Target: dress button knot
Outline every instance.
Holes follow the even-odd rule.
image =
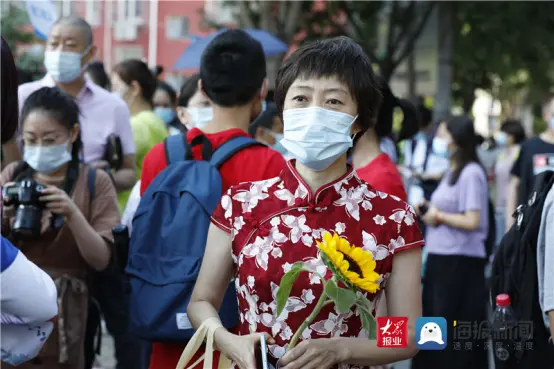
[[[299,206],[303,205],[304,202],[302,198],[295,198],[294,204],[295,206]]]

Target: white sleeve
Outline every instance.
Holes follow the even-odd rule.
[[[27,259],[23,253],[19,252],[10,267],[0,274],[0,280],[1,324],[22,324],[48,321],[56,316],[58,311],[57,300],[57,292],[56,287],[52,279],[47,274],[34,264]]]
[[[141,181],[139,180],[135,185],[132,190],[130,194],[124,211],[121,220],[121,224],[122,224],[128,227],[129,235],[131,235],[132,229],[132,221],[137,209],[141,199],[140,194],[140,185]]]
[[[43,271],[25,257],[20,251],[11,265],[0,274],[1,294],[1,320],[2,334],[0,340],[2,362],[12,365],[18,365],[35,357],[40,351],[53,329],[54,325],[52,321],[56,316],[58,312],[56,287],[52,279]]]

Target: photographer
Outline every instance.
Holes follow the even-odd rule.
[[[59,315],[52,335],[33,364],[33,368],[80,368],[84,366],[83,341],[89,301],[87,278],[91,270],[103,270],[109,263],[113,241],[111,228],[119,223],[119,211],[117,206],[115,189],[107,173],[80,164],[79,155],[81,148],[78,106],[72,98],[57,88],[43,87],[30,95],[23,106],[21,118],[24,147],[24,162],[13,163],[4,169],[0,175],[0,183],[4,188],[4,212],[2,218],[2,233],[20,249],[26,257],[47,272],[55,281],[58,294]]]

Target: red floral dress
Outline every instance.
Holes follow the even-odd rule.
[[[393,257],[396,252],[423,245],[423,240],[412,207],[398,198],[375,190],[351,170],[342,177],[312,193],[296,171],[292,160],[278,177],[260,182],[247,182],[231,187],[223,197],[212,218],[215,225],[231,234],[233,238],[232,253],[236,271],[235,280],[240,313],[240,322],[236,333],[244,335],[256,332],[268,332],[275,338],[276,344],[269,347],[271,361],[273,365],[284,353],[293,335],[313,309],[323,291],[321,281],[315,274],[301,273],[294,285],[284,311],[277,317],[276,294],[282,277],[296,261],[304,261],[312,269],[323,275],[329,271],[319,258],[315,240],[321,240],[324,231],[335,232],[348,239],[350,243],[372,252],[376,261],[376,272],[380,273],[382,292],[392,269]],[[337,337],[368,337],[355,308],[345,314],[339,314],[332,305],[327,305],[303,333],[300,340]],[[381,292],[367,297],[377,304]],[[357,367],[343,364],[338,367],[342,369]]]

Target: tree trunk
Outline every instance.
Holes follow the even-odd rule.
[[[407,72],[408,94],[410,101],[415,102],[417,98],[417,85],[416,78],[417,80],[416,69],[416,57],[414,51],[412,50],[407,59]]]
[[[439,44],[437,93],[436,94],[433,110],[433,117],[435,121],[446,119],[450,115],[452,99],[451,93],[452,87],[452,67],[453,45],[452,9],[450,2],[440,2],[438,5],[438,32]]]

